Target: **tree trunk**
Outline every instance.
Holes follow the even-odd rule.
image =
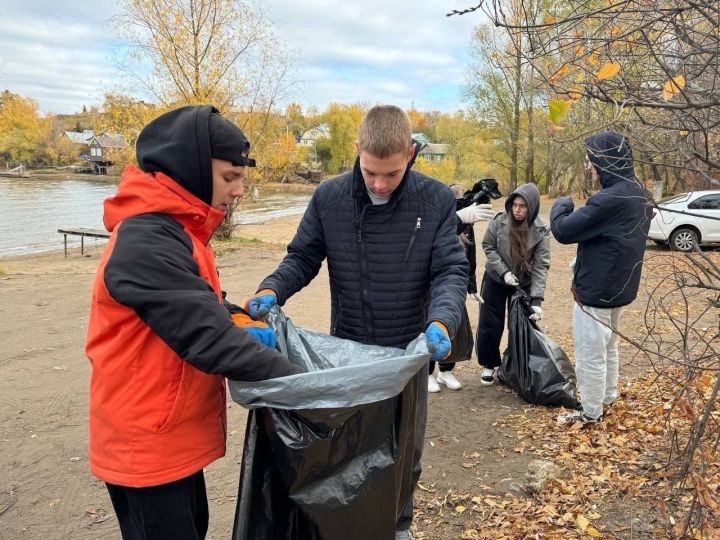
[[[528,120],[527,137],[526,165],[525,176],[525,183],[536,183],[536,180],[534,170],[534,121],[533,100],[533,96],[529,95],[526,100],[526,107]]]
[[[512,124],[510,134],[511,149],[509,175],[510,189],[513,192],[517,187],[517,181],[519,146],[520,126],[520,107],[522,95],[521,36],[518,32],[513,37],[513,45],[515,49],[515,54],[514,59],[515,63],[514,68],[514,85],[513,108]]]

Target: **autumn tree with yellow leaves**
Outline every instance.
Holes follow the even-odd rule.
[[[627,134],[634,144],[637,164],[644,179],[664,183],[672,190],[720,186],[717,179],[720,175],[720,63],[718,59],[720,15],[715,1],[692,2],[681,0],[625,0],[621,2],[537,2],[529,0],[519,0],[523,12],[532,16],[519,21],[508,17],[507,2],[496,0],[472,7],[465,11],[484,10],[494,24],[510,34],[521,32],[529,45],[523,51],[523,61],[543,84],[546,95],[547,120],[554,140],[573,141],[585,134],[609,127]]]
[[[129,44],[128,55],[120,60],[120,66],[129,77],[136,90],[152,96],[162,105],[212,103],[225,112],[235,108],[253,111],[266,109],[277,102],[277,98],[286,90],[288,72],[293,60],[292,53],[275,34],[272,26],[259,7],[240,0],[122,0],[119,13],[110,21],[117,34]],[[149,74],[145,69],[148,64],[152,69]]]
[[[352,167],[357,153],[355,146],[359,126],[366,109],[360,105],[348,105],[332,103],[322,116],[322,121],[327,122],[330,130],[330,135],[326,142],[328,154],[327,168],[330,172],[337,173]]]
[[[38,114],[38,104],[33,100],[10,92],[6,90],[0,94],[0,157],[10,165],[25,164],[39,160],[39,149],[47,144],[50,137],[51,126],[49,121]]]
[[[274,123],[270,121],[281,100],[285,98],[291,83],[290,74],[295,55],[279,38],[260,7],[240,0],[122,0],[119,12],[110,23],[128,45],[128,53],[118,64],[131,81],[134,95],[151,95],[159,106],[154,111],[157,115],[165,109],[187,104],[213,104],[226,116],[238,115],[247,122],[239,125],[252,142],[277,135],[264,133]],[[108,94],[106,101],[113,111],[124,100],[131,105],[131,111],[118,119],[137,130],[136,120],[147,108],[137,106],[143,102],[116,94]],[[153,69],[148,73],[146,69],[148,65]]]

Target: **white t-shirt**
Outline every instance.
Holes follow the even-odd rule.
[[[373,205],[379,205],[386,204],[390,199],[392,194],[386,197],[380,197],[375,194],[366,187],[367,192],[371,201]]]

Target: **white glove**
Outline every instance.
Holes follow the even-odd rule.
[[[485,303],[484,302],[483,298],[477,293],[472,293],[468,295],[481,304]]]
[[[495,215],[490,204],[474,204],[457,211],[457,215],[464,224],[473,224],[478,221],[487,221],[492,219]]]
[[[576,262],[576,257],[574,257],[570,260],[569,265],[569,269],[572,271],[574,271],[575,266]]]
[[[503,278],[506,284],[511,287],[515,287],[519,286],[519,281],[517,277],[511,272],[510,273],[509,271],[504,274]]]
[[[536,322],[542,319],[543,317],[543,311],[541,307],[537,306],[531,306],[531,310],[532,309],[534,313],[529,316],[529,319]]]

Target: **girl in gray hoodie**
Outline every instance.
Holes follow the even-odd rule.
[[[487,259],[481,287],[481,296],[484,301],[481,307],[476,342],[476,350],[478,361],[484,368],[481,374],[481,384],[493,385],[495,369],[501,365],[499,347],[505,324],[505,315],[510,297],[519,288],[525,290],[531,298],[533,313],[530,318],[537,321],[542,318],[541,303],[544,297],[550,260],[549,240],[550,235],[546,226],[538,216],[540,204],[540,194],[535,184],[529,183],[517,188],[505,201],[505,212],[497,214],[487,227],[482,244]]]

